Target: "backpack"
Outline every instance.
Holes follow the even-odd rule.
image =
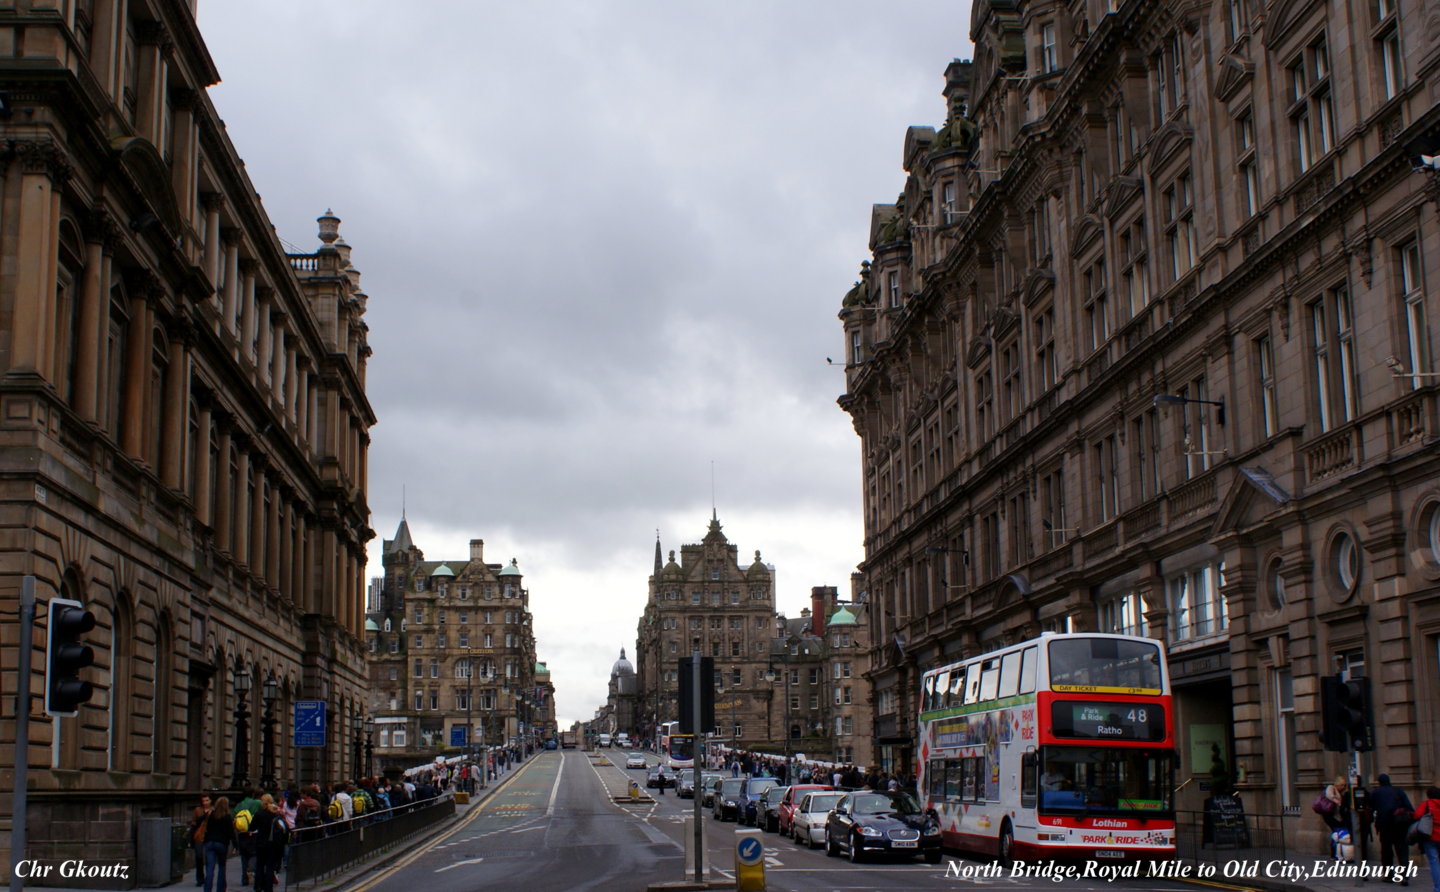
[[[296,822],[298,826],[305,827],[320,826],[323,822],[319,803],[311,799],[302,800],[297,813]]]
[[[327,808],[327,815],[334,820],[338,820],[343,818],[343,808],[338,798],[331,800]]]
[[[242,833],[249,833],[254,814],[248,809],[244,809],[236,812],[234,819],[234,825],[237,832]]]
[[[364,813],[367,809],[367,795],[362,791],[357,791],[352,797],[352,811],[354,815],[359,815]]]
[[[271,847],[283,848],[288,844],[290,837],[290,831],[284,819],[280,816],[276,816],[275,820],[271,822],[269,833],[269,837],[267,841]]]

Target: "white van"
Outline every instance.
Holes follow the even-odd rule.
[[[612,739],[610,733],[601,733],[599,736],[598,743],[599,747],[608,748],[612,746]]]
[[[615,738],[615,745],[621,748],[630,748],[630,739],[627,732],[620,732]]]

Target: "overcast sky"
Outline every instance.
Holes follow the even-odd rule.
[[[380,575],[380,540],[394,536],[403,508],[426,559],[466,559],[470,538],[484,538],[488,562],[519,560],[534,612],[538,655],[551,669],[562,728],[593,716],[621,647],[632,657],[658,530],[665,551],[702,539],[713,508],[746,565],[757,549],[777,570],[777,607],[796,617],[814,585],[835,585],[848,597],[849,575],[863,556],[858,438],[835,400],[843,392],[842,333],[835,313],[866,255],[870,205],[892,202],[904,185],[901,155],[906,126],[944,122],[943,71],[952,58],[970,58],[968,2],[811,0],[497,2],[358,0],[200,0],[200,26],[223,79],[210,93],[282,239],[304,252],[318,248],[314,219],[332,207],[370,300],[368,393],[378,418],[370,448],[371,576]]]

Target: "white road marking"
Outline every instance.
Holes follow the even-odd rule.
[[[559,762],[559,765],[546,812],[546,817],[552,817],[554,814],[556,800],[558,796],[558,791],[566,760],[562,758]]]
[[[485,859],[483,857],[455,862],[447,866],[436,869],[434,872],[438,873],[443,872],[456,867],[472,864],[476,864],[481,862]]]
[[[510,830],[506,832],[516,833],[526,832],[543,829],[543,828],[537,825],[537,826],[524,827]]]

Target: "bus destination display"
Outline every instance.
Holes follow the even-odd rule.
[[[1093,740],[1123,740],[1160,741],[1165,738],[1165,707],[1152,703],[1126,703],[1064,700],[1052,702],[1052,733],[1057,737]]]

